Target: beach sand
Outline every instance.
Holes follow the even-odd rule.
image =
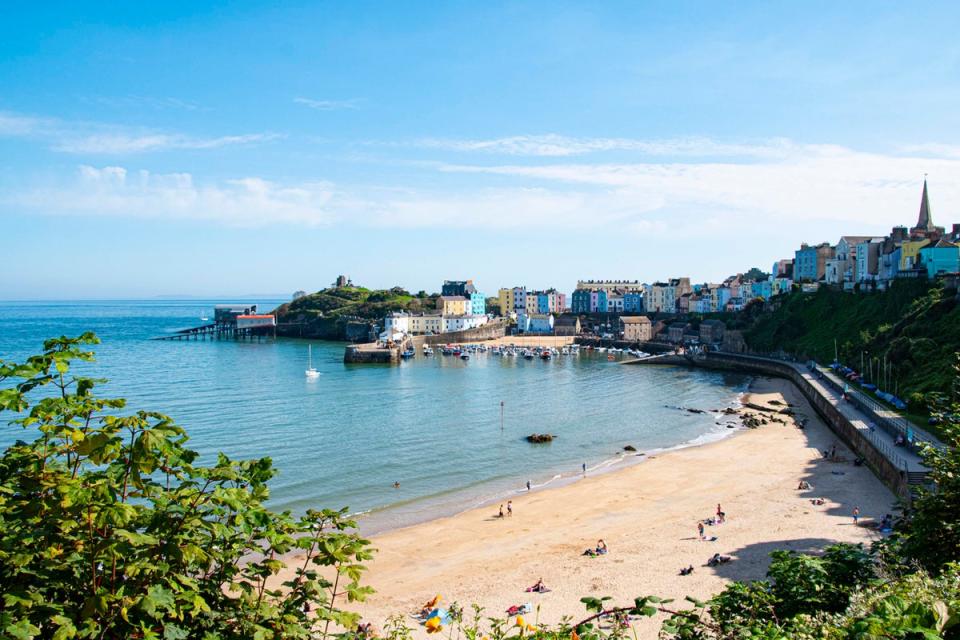
[[[553,489],[524,495],[513,501],[513,517],[498,519],[498,504],[376,536],[373,541],[378,551],[365,581],[378,591],[365,603],[354,605],[378,630],[392,613],[411,614],[436,594],[442,594],[444,603],[481,604],[488,615],[502,617],[509,606],[528,602],[538,608],[540,622],[557,623],[562,617],[583,615],[582,596],[613,596],[613,603],[629,604],[637,596],[653,594],[682,600],[686,594],[705,599],[733,580],[764,578],[771,551],[778,549],[813,550],[838,541],[870,543],[878,534],[869,529],[852,525],[851,510],[858,505],[865,520],[891,512],[896,499],[867,468],[825,460],[819,452],[836,444],[838,454],[854,459],[793,387],[785,381],[760,378],[753,383],[749,400],[760,405],[776,400],[792,403],[797,414],[809,418],[805,429],[798,429],[788,417],[785,424],[771,423],[710,444],[655,455],[643,463]],[[720,502],[728,522],[705,528],[717,541],[699,541],[696,522],[713,516]],[[655,638],[660,620],[642,620],[634,623],[639,638]],[[609,555],[593,558],[580,555],[602,537],[610,548]],[[707,558],[717,552],[734,557],[732,562],[713,569],[705,566]],[[524,592],[540,577],[552,591],[543,595]],[[691,576],[678,576],[679,568],[691,565],[696,569]],[[416,636],[426,636],[421,627],[407,615]],[[810,499],[821,496],[827,500],[824,506],[812,506]],[[796,490],[800,479],[811,483],[812,490]]]
[[[487,340],[471,342],[465,344],[481,344],[486,346],[501,345],[511,345],[526,347],[542,346],[557,347],[561,347],[565,345],[573,344],[575,340],[574,336],[531,335],[509,335],[503,337]]]

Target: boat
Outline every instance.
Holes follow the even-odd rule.
[[[411,348],[406,350],[401,353],[401,358],[406,359],[408,359],[414,357],[415,353],[415,351]]]
[[[470,356],[468,353],[464,352],[465,353],[461,353],[460,358],[463,360],[467,360],[471,357]]]
[[[424,356],[429,356],[433,355],[433,349],[428,345],[424,345],[423,352]]]
[[[309,379],[315,378],[320,375],[318,371],[313,367],[312,362],[312,345],[308,345],[308,367],[305,372],[306,377]]]
[[[541,352],[540,357],[545,360],[549,360],[552,356],[550,350],[545,349]]]
[[[526,359],[533,359],[534,355],[533,351],[527,350],[526,349],[523,353],[523,357]]]
[[[201,310],[200,315],[200,320],[203,321],[207,321],[210,319],[209,318],[205,313],[203,310]]]

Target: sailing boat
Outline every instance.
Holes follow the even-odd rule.
[[[208,317],[203,310],[201,310],[200,315],[200,320],[203,321],[208,321],[209,319]]]
[[[312,362],[312,345],[308,345],[308,367],[305,372],[306,377],[309,379],[315,378],[320,375],[318,371],[313,367]]]

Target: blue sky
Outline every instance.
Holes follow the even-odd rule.
[[[836,241],[841,234],[880,234],[915,219],[923,175],[928,173],[936,223],[960,222],[960,6],[955,3],[573,3],[555,2],[371,3],[158,3],[67,3],[8,7],[0,24],[0,232],[0,298],[144,297],[175,294],[218,295],[316,290],[344,272],[365,285],[437,290],[443,279],[473,277],[486,292],[514,284],[571,290],[578,277],[653,279],[684,275],[706,282],[790,255],[799,242]]]

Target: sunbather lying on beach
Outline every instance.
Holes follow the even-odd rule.
[[[530,613],[532,610],[532,605],[529,603],[525,603],[521,605],[514,605],[508,608],[506,612],[508,616],[513,616]]]
[[[527,592],[543,593],[551,591],[544,585],[542,578],[541,577],[534,585],[526,589]]]
[[[717,553],[707,560],[707,566],[713,567],[718,565],[728,563],[733,559],[729,556],[723,556]]]
[[[694,570],[694,568],[691,564],[689,567],[683,568],[680,569],[679,575],[684,576],[686,576],[692,574]]]
[[[801,480],[798,486],[798,490],[808,490],[812,487],[811,486],[808,481],[802,480]]]
[[[601,555],[605,555],[608,551],[606,544],[602,539],[599,539],[596,548],[589,548],[584,551],[582,555],[591,557],[595,557]]]
[[[810,500],[812,504],[817,506],[821,506],[825,504],[825,499],[821,497],[813,499]]]

